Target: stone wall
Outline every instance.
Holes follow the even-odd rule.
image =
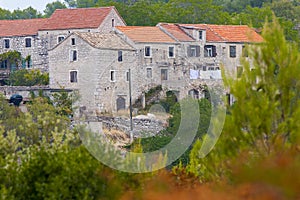
[[[32,57],[31,58],[31,65],[28,66],[27,62],[26,64],[26,68],[33,68],[42,69],[42,71],[46,71],[47,70],[48,60],[48,54],[44,41],[40,39],[37,35],[32,35],[34,36],[24,36],[4,37],[0,38],[0,53],[4,53],[10,51],[16,50],[16,51],[20,52],[22,57],[25,58],[28,56]],[[10,43],[10,48],[5,48],[4,45],[4,39],[9,39]],[[26,47],[25,44],[25,39],[27,39],[28,38],[32,39],[31,40],[31,47]]]
[[[168,126],[168,124],[164,121],[149,117],[145,116],[143,117],[137,118],[133,118],[133,134],[134,138],[148,137],[157,135],[158,134]],[[115,130],[119,130],[124,132],[130,135],[130,129],[131,131],[130,124],[130,118],[114,117],[105,117],[103,116],[98,118],[99,121],[102,122],[102,128],[104,128],[110,130],[114,129]]]

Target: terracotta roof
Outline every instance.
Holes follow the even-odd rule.
[[[48,19],[26,19],[24,20],[0,20],[0,37],[22,36],[37,35],[38,33],[38,31],[47,20]]]
[[[135,50],[135,49],[115,34],[92,33],[90,32],[85,33],[83,32],[75,32],[74,34],[78,36],[84,40],[92,46],[96,48],[105,49],[128,50]]]
[[[164,23],[160,23],[157,25],[163,28],[175,38],[179,41],[184,42],[194,41],[194,39],[192,38],[183,31],[179,26],[175,24]]]
[[[161,30],[160,29],[159,27],[143,26],[117,26],[119,27],[115,27],[122,32],[133,41],[135,42],[148,43],[175,43],[177,42]]]
[[[263,38],[257,33],[256,34],[255,30],[245,25],[221,25],[201,24],[181,24],[180,26],[186,27],[188,28],[193,27],[197,29],[205,29],[206,31],[206,40],[209,42],[263,42]]]
[[[110,7],[88,8],[66,9],[59,9],[55,10],[55,11],[41,29],[42,30],[60,30],[71,29],[92,28],[98,28],[106,17],[114,7]]]

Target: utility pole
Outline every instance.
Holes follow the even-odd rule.
[[[131,86],[131,69],[129,69],[128,74],[129,78],[128,76],[129,80],[129,100],[130,116],[130,143],[134,142],[133,141],[133,126],[132,111],[132,101]]]

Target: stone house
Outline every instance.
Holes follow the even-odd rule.
[[[114,26],[125,26],[126,24],[113,5],[110,7],[90,8],[68,9],[58,9],[52,14],[50,18],[44,19],[9,20],[0,20],[0,26],[1,30],[0,37],[0,54],[10,51],[18,51],[24,59],[22,66],[29,69],[34,68],[40,69],[43,71],[48,71],[48,50],[52,48],[73,32],[98,32],[107,33],[111,31]],[[0,69],[6,77],[11,70],[6,60],[1,61]],[[14,69],[16,66],[12,66]]]
[[[143,91],[146,91],[155,86],[161,85],[165,91],[169,90],[174,92],[179,100],[185,97],[185,96],[182,90],[188,84],[186,80],[185,74],[188,74],[188,69],[185,65],[185,56],[182,52],[182,42],[173,38],[162,30],[157,26],[153,27],[145,26],[127,26],[123,27],[116,27],[115,31],[129,43],[137,49],[138,53],[137,59],[141,69],[144,80],[138,87],[143,87]],[[182,33],[187,41],[193,41],[193,39],[184,33]]]
[[[0,20],[0,55],[10,51],[16,51],[20,53],[23,59],[21,65],[22,68],[26,68],[28,69],[37,67],[38,68],[42,68],[46,63],[47,58],[43,56],[47,54],[47,52],[43,47],[43,43],[40,39],[38,35],[38,31],[41,26],[46,22],[46,19],[31,19],[27,20]],[[12,70],[16,69],[21,66],[16,66],[15,63],[10,63],[8,59],[0,59],[0,76],[1,80],[7,79],[9,74]]]
[[[138,68],[136,50],[129,44],[122,39],[118,35],[111,33],[92,33],[74,32],[65,38],[61,43],[57,45],[49,51],[49,60],[50,88],[63,88],[67,89],[78,90],[80,95],[79,106],[81,110],[91,115],[108,112],[111,113],[123,109],[128,108],[129,104],[129,68],[131,72],[132,82],[132,86],[139,85],[144,78]],[[141,92],[138,87],[133,87],[132,96],[134,100],[139,96]]]
[[[247,26],[221,25],[197,24],[177,24],[159,23],[158,26],[164,31],[177,41],[179,41],[182,45],[182,57],[185,56],[188,61],[185,65],[189,63],[192,65],[190,73],[189,87],[185,90],[188,94],[197,98],[203,96],[201,93],[202,87],[200,86],[206,85],[213,87],[221,81],[221,67],[224,67],[225,72],[229,75],[233,76],[237,76],[242,72],[241,59],[243,56],[247,60],[247,55],[246,46],[255,43],[259,43],[263,42],[262,37],[252,29]],[[198,79],[196,77],[198,71]]]

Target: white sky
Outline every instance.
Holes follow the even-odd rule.
[[[22,10],[23,9],[27,8],[30,6],[37,10],[41,12],[43,12],[43,11],[48,3],[50,3],[55,1],[57,0],[0,0],[0,7],[4,9],[7,9],[11,11],[18,9],[18,8]]]

